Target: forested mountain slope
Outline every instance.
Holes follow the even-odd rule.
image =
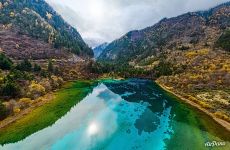
[[[110,74],[114,74],[124,77],[140,77],[154,79],[161,85],[170,91],[191,102],[198,104],[201,108],[226,121],[230,122],[230,48],[230,2],[228,2],[206,11],[187,13],[177,17],[167,19],[163,19],[158,23],[142,30],[131,31],[119,39],[109,44],[101,55],[100,55],[98,63],[94,69]]]
[[[52,92],[58,89],[63,85],[64,81],[92,78],[92,77],[87,68],[89,58],[93,58],[93,52],[83,40],[77,30],[64,21],[61,16],[56,13],[44,0],[0,0],[0,121],[9,116],[15,117],[14,116],[24,112],[38,104],[42,106],[44,101],[52,99]]]
[[[93,49],[94,53],[94,57],[97,58],[99,57],[101,53],[105,50],[108,45],[108,43],[104,43],[98,46]]]
[[[93,52],[83,40],[77,30],[64,21],[61,16],[54,11],[44,0],[0,0],[0,36],[1,50],[6,52],[6,54],[12,57],[19,58],[30,58],[35,59],[51,57],[58,57],[68,55],[69,52],[79,55],[84,56],[93,56]]]
[[[119,39],[116,40],[109,44],[99,58],[101,60],[107,61],[122,62],[128,62],[134,64],[138,64],[148,59],[152,59],[153,57],[158,56],[163,52],[177,50],[199,49],[206,47],[212,47],[216,46],[216,42],[219,38],[223,32],[225,32],[230,26],[230,2],[229,2],[206,11],[192,12],[181,15],[177,17],[166,19],[168,18],[163,19],[156,24],[150,27],[146,28],[142,30],[131,31]],[[217,46],[221,46],[220,44]]]

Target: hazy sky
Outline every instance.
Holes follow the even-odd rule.
[[[58,13],[62,15],[65,20],[73,26],[79,31],[83,38],[89,45],[93,47],[104,42],[109,42],[120,37],[121,36],[131,30],[140,29],[153,25],[161,19],[165,17],[170,17],[179,15],[190,11],[204,10],[212,7],[218,4],[229,1],[230,0],[47,0],[47,2],[51,4]]]

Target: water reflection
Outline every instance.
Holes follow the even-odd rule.
[[[93,92],[86,97],[78,104],[71,109],[65,116],[61,118],[53,125],[36,133],[17,143],[8,144],[1,147],[0,149],[7,150],[13,150],[17,149],[22,150],[46,149],[57,150],[86,150],[91,149],[95,150],[102,149],[115,150],[120,149],[131,150],[135,149],[156,150],[166,149],[168,146],[172,147],[177,146],[181,149],[181,139],[186,142],[184,149],[188,149],[188,145],[194,145],[198,144],[202,146],[205,140],[213,136],[206,132],[199,129],[200,123],[200,119],[187,108],[178,104],[177,105],[160,91],[151,81],[139,80],[125,80],[127,81],[108,82],[104,82],[93,89]],[[175,140],[171,139],[177,135]],[[193,136],[198,138],[192,138]]]
[[[136,93],[127,91],[123,93],[123,95],[116,94],[109,89],[103,84],[101,84],[92,91],[87,97],[74,107],[62,118],[57,121],[54,125],[47,128],[36,133],[17,143],[7,144],[0,148],[6,150],[13,150],[17,149],[30,150],[39,148],[40,149],[68,149],[99,149],[103,148],[110,149],[131,149],[146,148],[150,147],[154,144],[156,147],[163,148],[165,138],[169,138],[169,134],[165,134],[169,128],[169,124],[167,124],[170,114],[170,108],[162,112],[163,116],[159,116],[148,109],[149,103],[143,101],[138,103],[125,101],[122,97],[127,98]],[[153,136],[156,139],[153,141]],[[152,117],[148,117],[150,114]]]

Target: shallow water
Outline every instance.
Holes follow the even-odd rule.
[[[225,146],[215,147],[215,149],[230,149],[229,140],[230,142],[230,135],[222,127],[217,124],[209,117],[195,109],[182,103],[172,96],[158,87],[154,82],[143,80],[131,79],[122,81],[103,81],[95,87],[91,93],[75,106],[64,116],[58,120],[55,124],[36,133],[19,142],[3,145],[0,149],[9,150],[21,149],[24,150],[44,149],[57,150],[86,150],[91,149],[96,150],[100,149],[117,150],[150,150],[173,149],[195,149],[199,150],[206,149],[210,147],[205,147],[205,143],[209,141],[225,142]]]

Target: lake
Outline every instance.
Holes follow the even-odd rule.
[[[53,125],[35,133],[29,136],[23,140],[16,143],[11,143],[1,146],[0,149],[7,150],[36,150],[34,149],[45,150],[99,150],[103,149],[108,150],[156,150],[169,149],[196,150],[209,149],[212,147],[206,147],[205,143],[214,141],[224,143],[224,146],[215,147],[215,149],[230,149],[230,134],[210,117],[196,109],[184,103],[162,89],[158,85],[152,81],[136,79],[120,80],[122,81],[110,80],[106,80],[99,82],[97,86],[79,103],[72,107],[70,111]]]

